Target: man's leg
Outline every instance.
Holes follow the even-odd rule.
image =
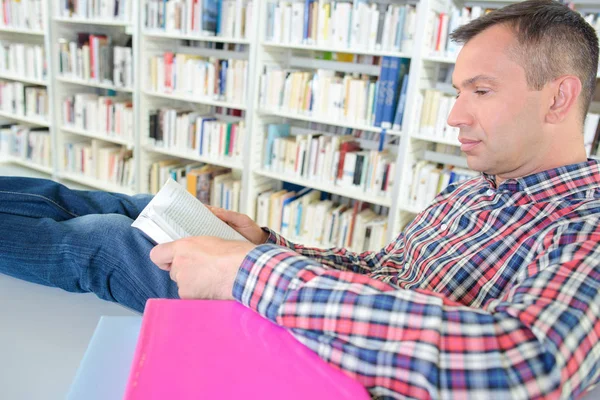
[[[51,218],[58,221],[62,221],[75,217],[93,214],[120,214],[135,219],[151,199],[151,195],[142,195],[130,196],[122,194],[99,191],[90,191],[72,190],[59,183],[50,180],[42,179],[14,177],[0,177],[0,213],[18,215],[39,218]]]
[[[148,298],[177,298],[177,287],[171,280],[168,273],[157,268],[149,259],[149,253],[153,245],[137,230],[130,227],[132,220],[126,216],[115,214],[81,216],[64,221],[56,221],[50,218],[35,218],[4,214],[0,214],[0,272],[25,280],[45,285],[59,287],[70,292],[92,292],[103,299],[120,303],[135,310],[142,311]]]
[[[75,292],[94,292],[101,298],[118,302],[141,312],[148,297],[177,297],[177,288],[166,273],[158,269],[149,259],[149,252],[153,246],[138,230],[131,227],[131,223],[152,197],[147,195],[131,196],[95,191],[73,191],[53,181],[24,178],[10,178],[0,177],[0,272],[22,279]]]

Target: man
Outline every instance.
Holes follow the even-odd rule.
[[[453,80],[459,96],[447,122],[460,128],[459,140],[471,168],[484,173],[480,177],[448,187],[386,249],[357,255],[343,249],[318,250],[293,244],[273,232],[263,230],[241,214],[216,210],[216,214],[254,243],[231,242],[209,237],[188,238],[154,247],[150,258],[176,282],[181,298],[235,299],[289,330],[324,359],[364,383],[372,395],[388,398],[576,398],[599,380],[600,368],[600,167],[597,161],[587,160],[583,144],[583,123],[594,88],[598,62],[598,42],[594,30],[576,13],[551,0],[532,0],[508,6],[459,28],[452,37],[465,44],[457,59]]]
[[[597,162],[584,158],[582,125],[594,86],[599,47],[594,31],[580,16],[557,3],[543,0],[517,3],[460,28],[453,36],[465,44],[458,58],[453,79],[459,96],[448,122],[460,128],[460,139],[471,168],[483,172],[482,177],[448,187],[396,240],[378,252],[355,254],[342,249],[317,250],[293,244],[271,231],[261,229],[244,215],[218,210],[213,211],[253,243],[229,242],[214,238],[192,238],[154,247],[130,225],[151,197],[69,190],[51,181],[0,178],[0,271],[20,278],[73,291],[92,291],[102,297],[142,311],[147,297],[163,297],[236,299],[286,328],[326,360],[362,382],[373,395],[391,398],[542,398],[577,397],[598,381],[600,322],[600,168]]]

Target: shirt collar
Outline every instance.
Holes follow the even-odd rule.
[[[519,178],[512,179],[508,179],[498,186],[498,191],[506,191],[511,193],[524,192],[535,202],[550,200],[555,197],[559,197],[563,198],[573,194],[590,190],[596,190],[599,197],[600,195],[600,164],[599,160],[589,159],[585,162],[563,166]],[[495,186],[495,177],[484,173],[483,176],[493,188]]]

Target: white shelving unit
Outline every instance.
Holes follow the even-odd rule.
[[[277,173],[262,169],[254,170],[254,174],[260,176],[308,187],[329,193],[356,199],[360,199],[366,202],[387,207],[391,207],[392,201],[389,196],[373,195],[366,193],[356,189],[352,189],[336,186],[329,183],[314,181],[304,178],[300,178],[281,173]]]
[[[381,56],[381,57],[386,56],[406,58],[410,58],[413,54],[391,51],[373,50],[369,50],[346,48],[313,45],[295,44],[285,44],[266,41],[262,41],[261,44],[264,48],[271,48],[290,49],[310,51],[319,51],[341,53],[348,53],[364,55]]]
[[[421,89],[419,72],[424,62],[454,62],[450,59],[426,56],[421,50],[423,32],[426,23],[425,12],[430,7],[429,0],[409,0],[407,4],[414,4],[418,7],[413,52],[382,51],[339,48],[312,45],[292,45],[267,42],[265,38],[266,1],[253,1],[253,26],[250,37],[242,39],[182,34],[146,29],[141,22],[145,16],[135,11],[132,22],[97,20],[88,20],[52,16],[51,22],[51,41],[47,48],[51,49],[54,90],[53,99],[53,116],[50,124],[55,134],[55,151],[58,155],[54,171],[55,177],[83,183],[96,188],[129,192],[147,192],[148,166],[155,160],[171,158],[208,163],[233,169],[242,180],[241,210],[253,217],[255,212],[256,187],[264,181],[272,181],[275,185],[288,182],[390,208],[388,224],[388,240],[396,235],[417,210],[403,203],[402,188],[406,181],[405,172],[412,168],[406,161],[410,140],[429,140],[417,134],[409,135],[415,130],[410,125],[411,118],[407,118],[402,131],[386,130],[387,138],[400,137],[400,144],[397,148],[395,180],[391,193],[383,196],[293,177],[265,170],[261,165],[265,127],[269,123],[286,121],[295,123],[318,124],[381,133],[381,128],[342,119],[334,120],[325,116],[315,116],[289,112],[285,110],[259,109],[258,87],[263,64],[276,62],[291,68],[314,69],[322,68],[351,73],[379,74],[380,67],[317,59],[313,57],[315,52],[339,52],[378,57],[388,56],[411,59],[406,115],[411,115],[416,91]],[[233,160],[198,156],[189,152],[177,151],[153,146],[148,139],[149,124],[148,117],[150,111],[164,106],[206,110],[212,107],[231,108],[243,111],[247,129],[242,160]],[[249,63],[247,94],[246,102],[237,104],[209,98],[196,97],[179,93],[158,93],[151,90],[148,81],[148,58],[166,51],[186,53],[209,57],[246,59]],[[84,81],[67,76],[58,76],[57,39],[64,37],[73,37],[78,32],[92,32],[110,35],[132,35],[136,81],[133,88],[118,88],[102,83]],[[71,127],[62,123],[61,104],[65,96],[83,91],[93,92],[97,90],[113,90],[117,92],[131,93],[136,117],[136,136],[134,141],[122,140]],[[63,171],[60,158],[65,138],[96,139],[133,147],[136,160],[136,188],[122,188]],[[235,46],[234,50],[218,50],[212,44]],[[134,0],[134,11],[143,9],[143,0]]]
[[[78,18],[60,17],[54,16],[53,22],[85,25],[117,27],[127,28],[132,24],[129,22],[122,21],[116,20],[105,20],[97,18]]]
[[[4,25],[4,20],[0,29],[0,40],[7,43],[15,44],[38,45],[44,48],[47,65],[47,78],[43,80],[13,73],[0,72],[0,79],[47,87],[49,103],[51,103],[53,86],[52,79],[52,71],[48,61],[50,39],[49,8],[49,0],[42,0],[40,4],[41,6],[43,29],[32,28],[29,26],[10,26]],[[52,167],[36,164],[30,160],[19,157],[7,155],[0,156],[0,161],[16,164],[29,169],[46,174],[50,178],[56,178],[55,170],[55,157],[54,132],[52,124],[52,115],[51,104],[49,104],[48,114],[46,118],[41,118],[0,111],[0,121],[11,123],[16,123],[37,128],[48,128],[52,145],[51,159],[50,162]],[[31,9],[27,17],[31,18],[34,13]]]
[[[135,140],[124,139],[116,137],[108,136],[104,134],[91,132],[75,127],[67,125],[61,125],[60,128],[61,131],[66,133],[88,137],[93,139],[97,139],[112,143],[119,144],[131,148],[135,147]]]
[[[21,28],[16,28],[3,26],[1,27],[0,28],[0,32],[5,33],[22,34],[26,35],[39,36],[43,36],[47,35],[46,30],[36,30]]]
[[[102,181],[91,176],[81,174],[66,170],[64,165],[65,143],[70,142],[89,142],[96,139],[102,143],[120,145],[133,151],[134,163],[138,163],[140,150],[137,125],[138,103],[137,99],[139,90],[137,83],[139,76],[137,69],[138,60],[135,56],[136,48],[139,38],[137,7],[137,0],[132,0],[131,21],[117,19],[95,18],[67,17],[58,15],[58,4],[54,2],[50,11],[51,41],[50,45],[51,63],[53,73],[54,91],[52,99],[53,107],[53,124],[56,138],[55,151],[57,155],[55,174],[58,179],[80,183],[96,189],[133,194],[138,193],[139,171],[139,164],[135,169],[135,184],[130,187]],[[130,40],[132,44],[134,87],[120,87],[111,83],[94,80],[86,80],[76,77],[59,73],[59,39],[77,40],[78,33],[104,35],[110,37],[112,46],[117,45],[123,46]],[[119,99],[130,98],[133,104],[134,124],[133,138],[122,138],[98,132],[94,132],[70,125],[64,122],[64,115],[63,102],[66,97],[81,93],[96,94],[101,96],[108,95],[117,95]]]
[[[212,99],[208,97],[200,97],[183,94],[165,93],[156,92],[149,90],[142,90],[142,94],[148,97],[162,98],[164,99],[173,100],[181,102],[194,103],[202,105],[217,107],[230,108],[245,111],[247,108],[246,104],[242,103],[235,103],[217,100]]]
[[[425,134],[419,130],[416,99],[425,89],[434,88],[449,93],[454,89],[438,82],[440,70],[450,67],[456,62],[456,54],[435,54],[425,47],[429,12],[449,12],[452,3],[448,0],[409,0],[402,3],[416,5],[417,16],[412,52],[402,52],[331,47],[326,46],[274,43],[266,40],[267,0],[253,0],[253,26],[245,38],[184,34],[146,29],[143,23],[144,0],[132,0],[132,21],[124,21],[57,17],[54,8],[45,2],[46,23],[43,32],[0,26],[0,37],[44,43],[49,59],[49,80],[39,81],[0,73],[0,78],[47,86],[52,103],[49,119],[45,121],[0,113],[0,117],[33,125],[49,127],[54,143],[54,167],[50,169],[33,166],[22,160],[11,160],[46,173],[56,178],[79,182],[100,189],[130,193],[148,192],[148,166],[156,160],[175,159],[208,163],[233,169],[242,182],[241,211],[255,217],[256,188],[264,181],[292,183],[390,208],[388,223],[388,240],[392,240],[420,209],[409,202],[408,195],[414,165],[418,160],[427,159],[433,162],[449,162],[465,167],[465,158],[440,155],[431,150],[437,145],[459,146],[456,141]],[[263,65],[274,64],[293,69],[330,69],[351,73],[378,75],[380,67],[316,59],[315,52],[336,52],[377,57],[389,56],[411,59],[404,123],[401,131],[386,130],[386,139],[400,138],[399,145],[394,148],[396,164],[394,185],[386,197],[264,170],[262,158],[266,125],[285,121],[305,126],[317,124],[380,133],[383,129],[362,123],[320,115],[311,115],[259,107],[259,85]],[[197,155],[192,152],[156,147],[149,139],[149,112],[162,107],[178,108],[211,112],[216,108],[241,110],[247,131],[241,159],[219,158]],[[177,92],[161,93],[152,90],[149,84],[148,58],[168,51],[222,59],[240,59],[248,61],[246,96],[245,102],[233,103],[214,98],[194,96]],[[76,32],[105,34],[115,38],[132,37],[135,82],[132,88],[120,88],[105,83],[85,81],[58,74],[57,42],[59,38],[76,38]],[[63,124],[61,103],[64,97],[80,92],[95,93],[117,93],[123,96],[130,96],[133,103],[135,136],[130,140],[90,132]],[[132,148],[136,164],[135,187],[125,188],[67,172],[62,167],[63,146],[66,139],[83,141],[95,139]],[[467,6],[501,7],[510,1],[482,1],[463,2]],[[578,0],[576,6],[598,10],[599,6],[592,1]]]
[[[0,117],[10,120],[34,126],[43,127],[51,127],[51,123],[49,121],[38,118],[30,117],[22,115],[4,112],[0,111]]]
[[[256,109],[255,120],[252,130],[252,148],[250,152],[249,169],[254,171],[255,181],[250,187],[256,186],[264,177],[313,188],[321,191],[391,208],[390,209],[388,220],[387,240],[392,239],[401,230],[402,226],[407,220],[406,216],[400,214],[400,205],[398,195],[402,182],[400,178],[403,167],[405,134],[412,129],[408,123],[403,124],[402,131],[386,130],[386,137],[400,137],[401,144],[397,150],[395,180],[393,189],[385,196],[371,194],[366,192],[338,187],[331,184],[290,177],[285,174],[278,174],[262,169],[261,149],[266,125],[273,122],[298,121],[328,125],[371,132],[382,133],[382,128],[349,121],[343,119],[335,120],[326,116],[314,116],[288,112],[283,110]],[[417,5],[417,25],[413,51],[409,53],[403,52],[326,47],[325,46],[275,43],[266,41],[266,17],[267,9],[266,2],[261,2],[262,6],[259,11],[261,20],[257,50],[257,66],[260,70],[263,65],[277,64],[289,68],[314,69],[322,68],[349,73],[368,74],[374,76],[379,76],[380,67],[315,59],[314,52],[337,52],[357,55],[374,56],[387,56],[412,59],[408,84],[408,94],[405,115],[411,115],[411,95],[414,91],[416,82],[413,76],[414,65],[419,65],[420,54],[414,50],[419,44],[419,32],[422,27],[422,1],[409,1],[404,3]],[[258,105],[258,95],[251,101]],[[249,198],[255,199],[256,193],[250,193]],[[252,217],[254,210],[246,210]]]
[[[246,39],[231,38],[215,36],[205,35],[199,35],[183,34],[167,32],[156,30],[142,29],[144,38],[149,38],[171,39],[182,40],[187,40],[201,42],[216,43],[239,44],[243,44],[247,45],[251,44],[251,41]]]
[[[131,189],[100,180],[91,176],[69,172],[63,171],[58,173],[58,177],[62,179],[78,183],[95,188],[101,190],[112,192],[117,192],[132,195],[137,193],[136,191]]]
[[[162,55],[166,52],[189,54],[197,56],[219,59],[247,60],[252,65],[252,56],[255,39],[251,39],[180,33],[145,28],[140,26],[139,64],[140,86],[139,95],[140,147],[142,151],[140,159],[141,182],[139,190],[147,192],[148,173],[151,163],[157,160],[175,158],[190,162],[200,162],[232,169],[234,176],[247,183],[249,172],[245,158],[248,153],[244,149],[242,159],[221,156],[217,157],[197,154],[192,151],[184,151],[155,146],[149,136],[149,116],[152,111],[165,107],[183,109],[202,112],[204,115],[215,114],[217,109],[224,110],[232,109],[243,111],[244,118],[232,118],[236,120],[244,120],[247,127],[251,124],[253,106],[248,102],[236,103],[206,96],[197,96],[180,92],[161,92],[152,90],[150,79],[149,63],[150,57]],[[247,196],[242,195],[240,201],[241,210],[247,210]],[[252,95],[253,85],[249,84],[246,89],[247,100]],[[248,81],[252,81],[252,73],[248,71]],[[243,184],[243,193],[248,193],[247,186]],[[250,133],[246,133],[245,141],[249,140]],[[256,1],[252,4],[256,8]],[[248,147],[245,142],[243,148]]]
[[[98,82],[91,80],[85,80],[71,77],[67,76],[57,76],[55,81],[67,84],[76,85],[95,88],[115,91],[116,92],[131,93],[135,92],[133,88],[118,87],[114,85]]]
[[[280,110],[258,109],[258,114],[265,117],[271,116],[294,120],[337,126],[346,128],[378,133],[383,132],[381,128],[369,125],[351,122],[340,119],[333,119],[320,116],[313,116],[305,114],[295,113]],[[402,132],[389,129],[391,130],[386,130],[388,135],[400,136]]]
[[[53,168],[33,163],[29,160],[25,160],[21,158],[8,155],[4,161],[10,163],[16,164],[23,167],[49,175],[53,175]]]
[[[47,82],[45,80],[41,80],[25,77],[7,73],[3,72],[0,72],[0,79],[10,80],[15,81],[32,84],[42,86],[47,86]]]

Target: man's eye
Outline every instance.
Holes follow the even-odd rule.
[[[481,96],[486,94],[490,91],[482,90],[476,90],[475,93],[476,94],[479,96]]]

